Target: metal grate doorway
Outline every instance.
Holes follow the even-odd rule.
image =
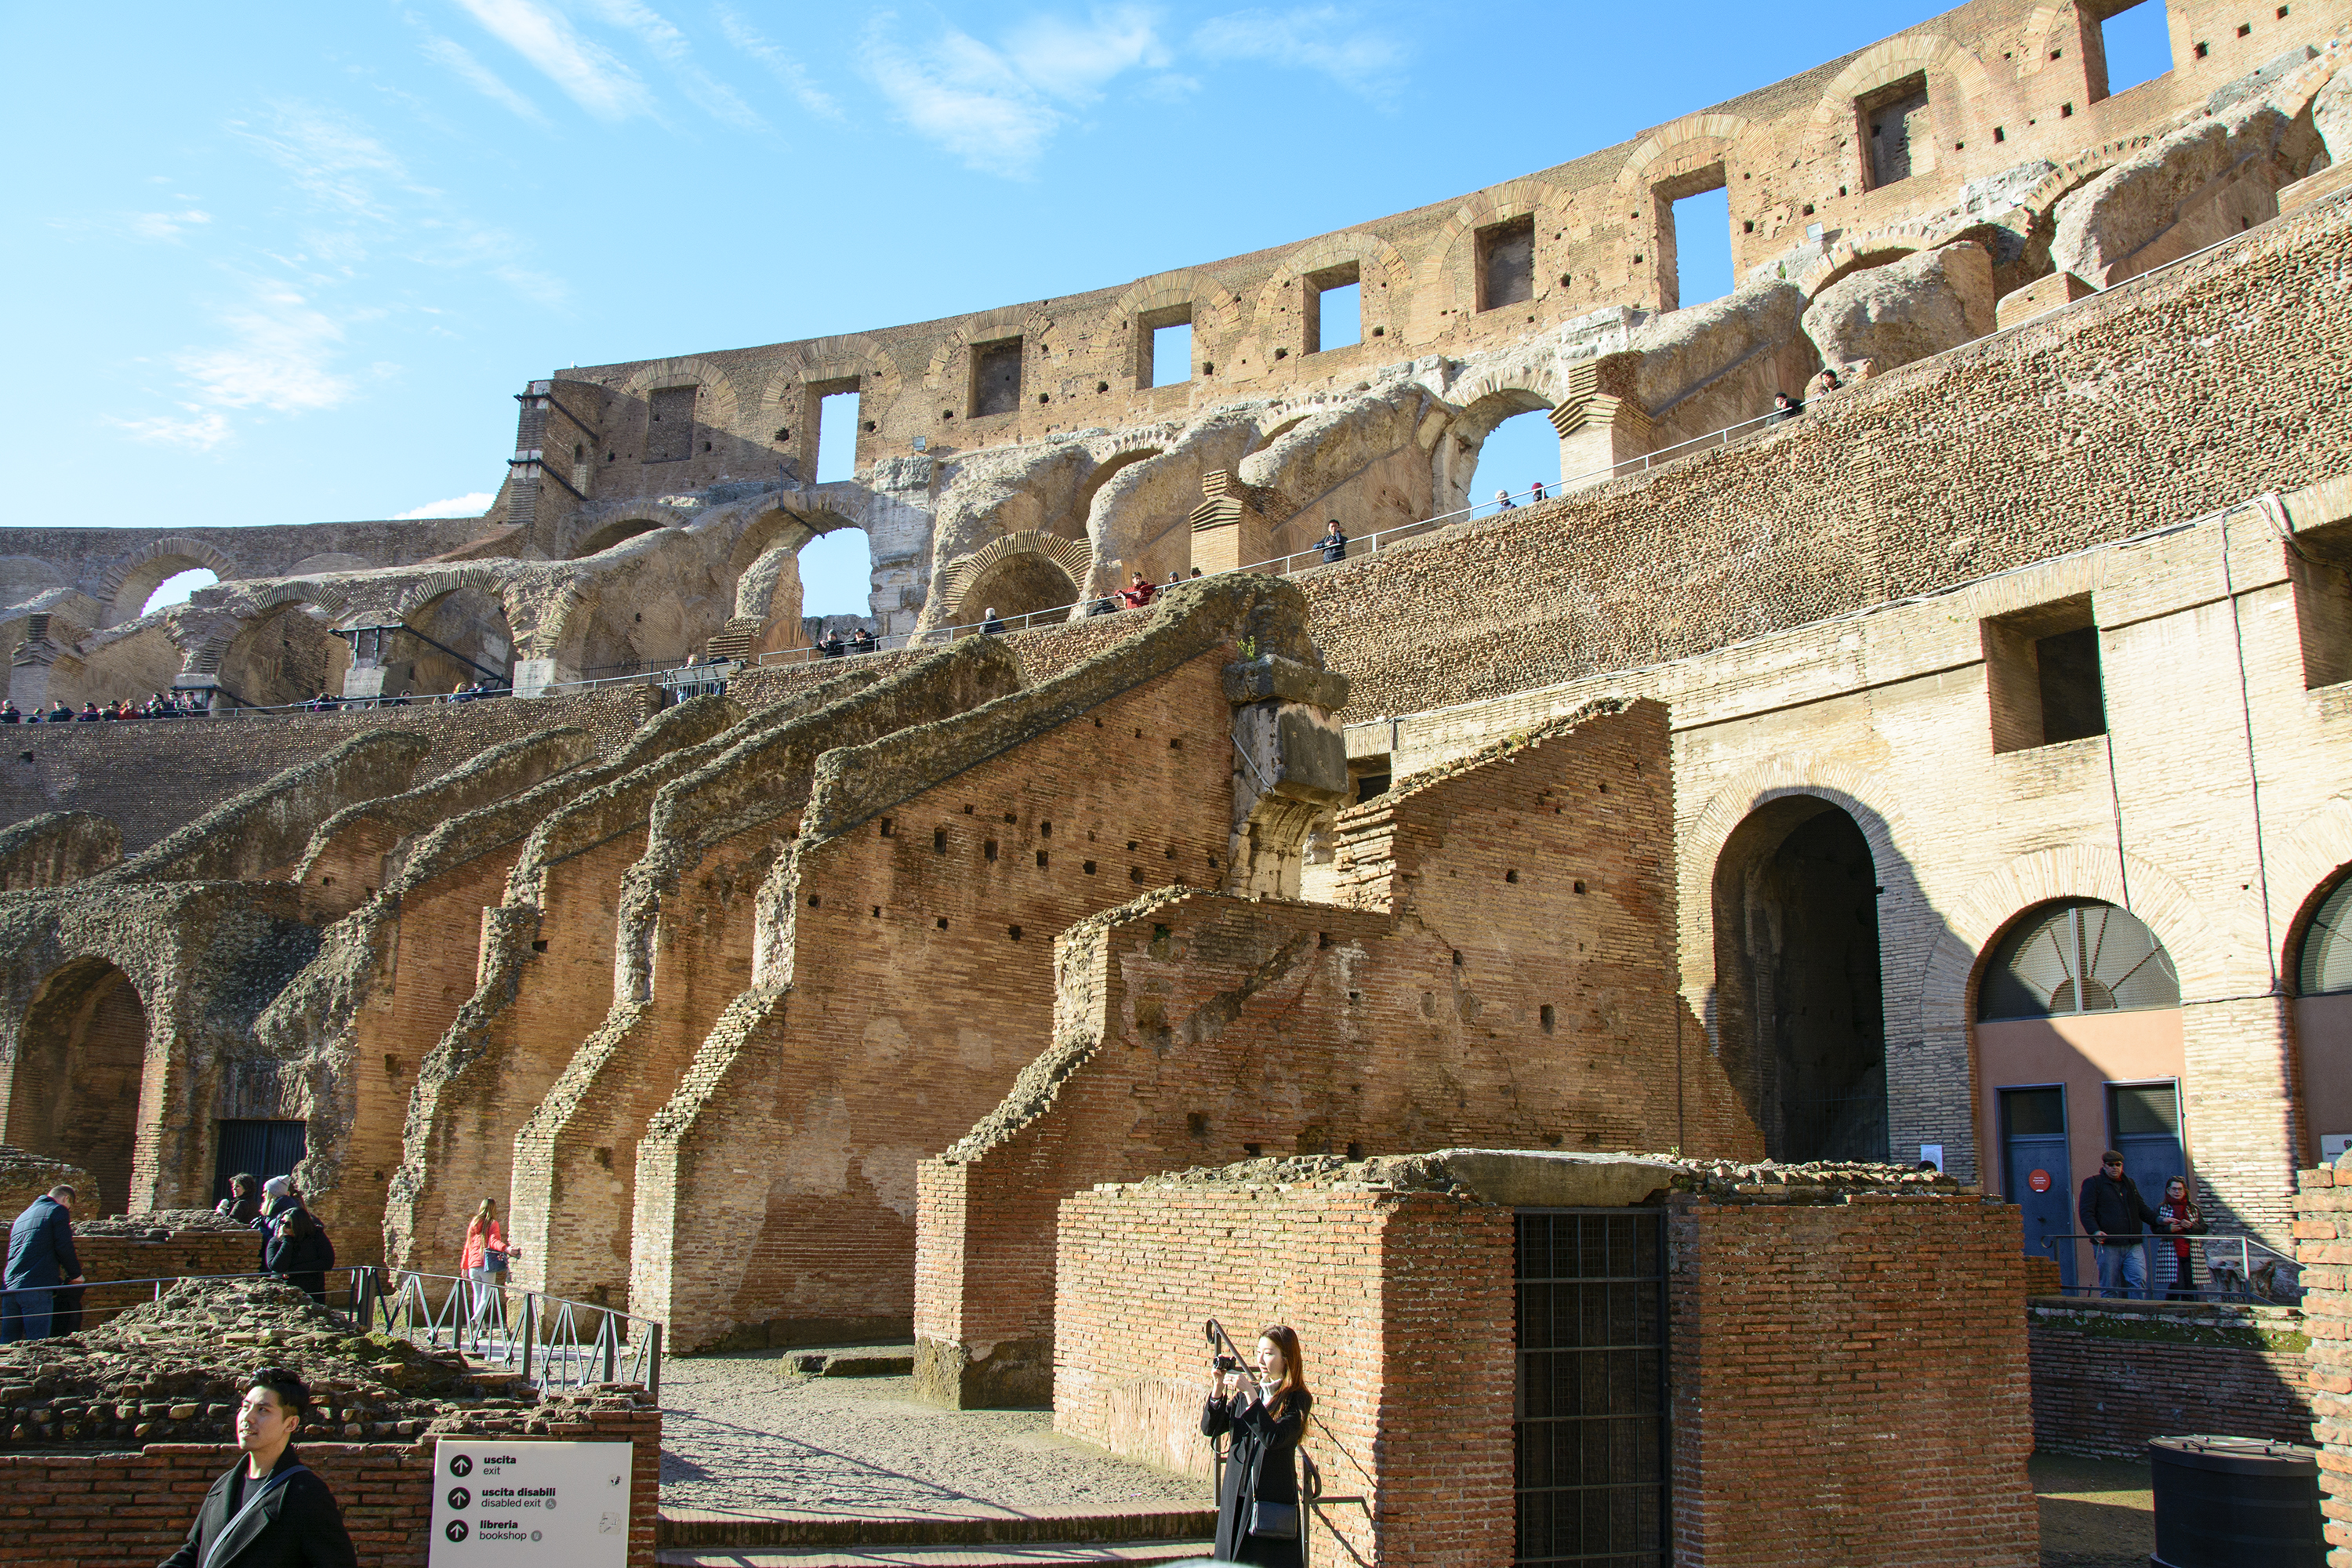
[[[1518,1564],[1577,1563],[1609,1568],[1661,1568],[1671,1561],[1664,1215],[1659,1210],[1518,1210],[1517,1215],[1517,1365],[1515,1434]]]

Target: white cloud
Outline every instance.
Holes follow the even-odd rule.
[[[1086,26],[1052,17],[1039,17],[1019,27],[1005,42],[1013,70],[1045,93],[1076,102],[1094,101],[1108,80],[1137,66],[1161,67],[1169,62],[1168,51],[1158,37],[1153,14],[1136,6],[1124,6],[1094,13]]]
[[[845,118],[837,102],[815,84],[805,68],[782,49],[761,34],[732,8],[722,5],[716,12],[722,32],[732,47],[758,63],[791,91],[805,111],[837,121]]]
[[[228,437],[232,431],[226,416],[216,410],[205,410],[193,404],[183,404],[186,416],[158,416],[144,419],[130,420],[109,416],[107,422],[129,431],[134,439],[206,451]]]
[[[630,68],[600,46],[582,37],[562,13],[531,0],[457,0],[482,26],[513,48],[588,112],[610,122],[653,113],[654,104],[643,82]]]
[[[1137,6],[1093,12],[1085,25],[1047,17],[1025,23],[999,49],[950,26],[914,51],[901,46],[894,35],[895,15],[884,12],[870,25],[859,52],[859,66],[908,127],[975,169],[1012,176],[1025,175],[1067,116],[1055,101],[1077,106],[1096,101],[1110,80],[1132,68],[1164,66],[1170,55],[1158,37],[1153,14]]]
[[[477,91],[528,121],[544,127],[549,123],[539,108],[483,64],[472,53],[453,40],[438,35],[428,35],[422,52],[443,66]]]
[[[486,512],[495,499],[490,492],[473,492],[467,494],[431,502],[413,510],[395,514],[395,521],[477,517]]]
[[[204,211],[192,209],[174,213],[149,213],[130,215],[127,221],[130,231],[135,237],[152,240],[174,240],[191,226],[210,224],[211,216]]]
[[[320,205],[347,218],[383,222],[391,216],[382,187],[386,184],[416,191],[400,160],[355,121],[339,112],[297,101],[274,103],[268,126],[260,129],[233,121],[231,128],[282,168],[295,185]]]
[[[233,341],[215,348],[185,351],[173,356],[172,363],[195,384],[201,406],[235,409],[258,406],[289,414],[336,407],[351,395],[354,384],[329,369],[331,357],[344,338],[343,327],[319,310],[302,295],[281,284],[257,285],[253,303],[222,313]]]
[[[1370,95],[1393,89],[1400,82],[1407,51],[1400,42],[1378,31],[1353,31],[1351,19],[1335,6],[1324,5],[1277,12],[1252,9],[1208,20],[1195,32],[1192,47],[1203,56],[1215,60],[1254,60],[1277,65],[1297,65],[1319,71],[1352,90]]]

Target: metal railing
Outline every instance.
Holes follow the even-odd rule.
[[[364,1330],[394,1335],[434,1349],[456,1349],[473,1360],[519,1373],[524,1381],[544,1391],[575,1389],[599,1383],[637,1383],[658,1401],[663,1325],[657,1321],[544,1293],[411,1270],[368,1270],[373,1278],[356,1319]]]
[[[446,1276],[360,1265],[323,1270],[323,1290],[313,1297],[364,1331],[385,1334],[432,1349],[452,1349],[490,1368],[512,1372],[542,1391],[573,1390],[600,1383],[637,1383],[658,1400],[664,1325],[595,1305],[519,1289],[487,1285]],[[257,1272],[242,1274],[154,1277],[0,1292],[17,1313],[39,1308],[36,1298],[47,1297],[52,1335],[83,1331],[161,1298],[176,1284],[276,1278]]]
[[[2116,1300],[2209,1301],[2293,1305],[2301,1300],[2295,1259],[2249,1237],[2148,1232],[2128,1244],[2103,1242],[2085,1233],[2053,1234],[2042,1237],[2043,1248],[2062,1268],[2062,1295]],[[2119,1268],[2117,1287],[2111,1290],[2101,1287],[2098,1263],[2103,1250],[2112,1255],[2136,1253],[2143,1269],[2141,1285],[2134,1289],[2125,1283]],[[2175,1243],[2187,1241],[2189,1254],[2183,1260]]]

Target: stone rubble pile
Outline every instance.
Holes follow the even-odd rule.
[[[232,1416],[252,1371],[268,1364],[290,1368],[310,1386],[315,1407],[305,1431],[317,1440],[411,1438],[445,1414],[517,1412],[537,1402],[532,1391],[503,1374],[478,1373],[455,1351],[433,1352],[385,1335],[359,1333],[348,1321],[280,1281],[256,1279],[184,1282],[94,1331],[0,1346],[0,1447],[122,1447],[131,1443],[226,1441],[233,1436]]]
[[[1677,1155],[1629,1153],[1587,1157],[1670,1167],[1677,1173],[1659,1184],[1671,1190],[1746,1202],[1832,1203],[1855,1193],[1958,1196],[1973,1192],[1945,1173],[1898,1164],[1864,1162],[1822,1162],[1790,1165],[1768,1161],[1689,1160]],[[1439,1153],[1349,1159],[1337,1155],[1266,1156],[1217,1167],[1202,1167],[1159,1175],[1143,1184],[1180,1186],[1215,1185],[1281,1186],[1349,1184],[1417,1191],[1463,1192]]]

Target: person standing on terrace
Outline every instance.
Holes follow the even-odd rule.
[[[1335,518],[1328,521],[1327,531],[1320,543],[1321,558],[1325,563],[1333,563],[1345,559],[1349,540],[1342,530],[1339,521]]]

